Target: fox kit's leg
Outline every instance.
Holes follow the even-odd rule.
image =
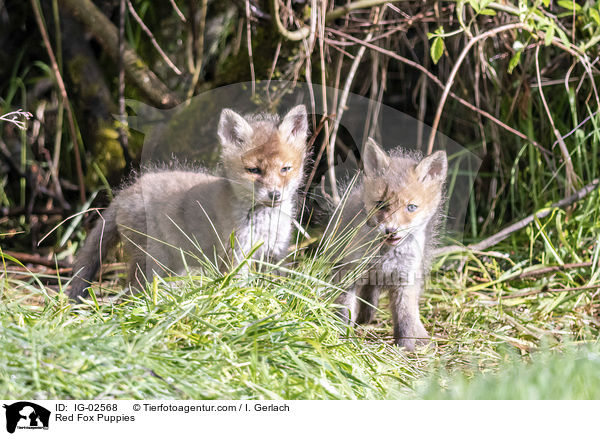
[[[339,295],[337,302],[341,307],[339,310],[339,314],[340,318],[346,322],[351,324],[355,323],[358,311],[358,306],[357,293],[359,292],[361,285],[355,283],[351,288],[344,292]]]
[[[381,292],[381,287],[369,284],[365,284],[360,289],[358,296],[358,311],[356,319],[356,322],[360,324],[367,324],[373,321],[379,301],[379,297]]]
[[[144,277],[144,272],[146,271],[145,262],[145,255],[139,251],[137,251],[131,255],[128,262],[127,279],[128,284],[134,292],[142,290],[144,288],[146,281],[146,277]]]
[[[103,258],[112,246],[116,245],[119,238],[119,233],[117,227],[117,206],[111,205],[108,209],[101,214],[101,219],[98,220],[93,229],[87,237],[84,246],[77,254],[76,261],[73,268],[74,277],[67,292],[70,298],[76,300],[80,297],[87,296],[88,292],[87,289],[94,278],[101,265]]]
[[[378,303],[381,290],[380,287],[367,284],[356,283],[351,289],[341,294],[338,300],[338,304],[342,305],[340,312],[340,317],[345,321],[351,324],[363,324],[371,322],[374,316]]]
[[[419,310],[419,298],[421,291],[421,284],[412,284],[395,288],[390,291],[390,299],[394,330],[394,339],[396,344],[403,347],[412,352],[417,344],[424,344],[428,342],[429,336],[420,319]]]

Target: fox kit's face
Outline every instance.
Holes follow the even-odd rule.
[[[445,152],[439,151],[418,162],[408,157],[388,155],[370,138],[364,148],[363,159],[365,174],[363,188],[363,200],[369,219],[368,223],[377,229],[378,233],[385,237],[385,242],[390,245],[397,245],[409,234],[419,228],[425,226],[436,213],[442,199],[443,186],[447,171],[447,161]]]
[[[275,207],[293,198],[302,181],[308,129],[306,108],[302,105],[293,107],[280,124],[275,117],[245,118],[228,109],[223,110],[219,124],[218,134],[222,147],[222,155],[226,176],[231,182],[237,196],[265,206]]]

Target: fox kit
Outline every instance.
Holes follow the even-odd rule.
[[[75,275],[68,294],[73,298],[84,295],[87,287],[100,267],[103,255],[121,238],[128,258],[128,279],[130,283],[140,285],[154,273],[162,275],[168,272],[181,273],[185,268],[183,253],[201,254],[222,267],[231,262],[239,262],[257,243],[262,243],[253,256],[277,260],[284,256],[289,245],[295,211],[296,193],[302,182],[308,130],[306,108],[301,104],[290,110],[280,123],[278,116],[264,114],[244,117],[229,109],[224,109],[221,114],[218,129],[223,169],[221,177],[191,170],[146,172],[131,185],[120,192],[92,230],[77,258],[73,270]],[[232,251],[231,234],[235,238]]]
[[[428,335],[420,319],[418,301],[423,291],[425,276],[429,268],[430,255],[443,199],[443,188],[447,171],[447,160],[445,152],[439,151],[420,160],[401,150],[395,150],[389,156],[370,138],[363,151],[364,178],[349,194],[340,217],[342,228],[358,227],[347,249],[343,264],[357,262],[371,249],[372,259],[366,267],[366,271],[339,300],[343,307],[342,316],[352,323],[371,323],[382,290],[389,290],[395,343],[412,351],[417,343],[427,342]]]

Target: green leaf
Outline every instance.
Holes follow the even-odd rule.
[[[578,4],[570,0],[560,0],[556,3],[560,6],[564,8],[572,11],[575,7],[575,11],[580,11],[582,7]]]
[[[565,46],[570,47],[570,42],[566,34],[562,29],[558,28],[556,28],[556,30],[558,33],[559,37]]]
[[[522,51],[519,51],[514,54],[509,63],[508,69],[508,73],[511,74],[515,67],[519,64],[521,56]]]
[[[589,10],[589,14],[592,19],[599,25],[600,25],[600,14],[597,9],[593,8],[590,8]]]
[[[557,13],[557,18],[571,17],[573,16],[573,12],[571,11],[565,11],[567,12],[562,12],[558,14]]]
[[[478,12],[479,14],[479,8],[480,10],[479,3],[480,2],[473,0],[469,0],[468,2],[477,14]]]
[[[430,52],[434,64],[438,64],[437,63],[443,54],[444,50],[444,43],[442,38],[440,37],[436,37],[438,38],[435,38],[431,47]]]
[[[483,9],[479,12],[480,15],[484,15],[495,16],[496,14],[496,12],[494,10],[487,8]]]
[[[545,46],[549,46],[551,44],[555,34],[555,27],[552,25],[548,27],[548,28],[546,31],[544,40]]]
[[[551,0],[542,0],[542,2],[545,7],[549,7],[550,1]]]

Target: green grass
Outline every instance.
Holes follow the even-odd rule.
[[[149,290],[135,296],[75,305],[40,284],[35,276],[29,280],[15,279],[8,258],[0,282],[0,396],[6,398],[82,398],[371,399],[398,398],[600,398],[600,347],[580,344],[597,342],[600,328],[599,309],[600,195],[596,191],[583,200],[571,214],[558,211],[495,247],[493,252],[439,259],[421,307],[425,325],[433,335],[432,345],[410,354],[391,346],[389,314],[383,309],[376,325],[349,329],[336,318],[330,299],[336,288],[326,282],[325,265],[316,258],[303,258],[287,277],[255,273],[245,276],[188,276],[176,282],[156,280]],[[539,268],[560,263],[578,263],[586,265],[538,274]]]
[[[328,281],[332,260],[321,251],[301,254],[285,276],[262,273],[187,276],[175,279],[156,279],[144,293],[71,305],[64,295],[41,283],[43,275],[16,278],[14,259],[3,255],[0,273],[0,396],[6,398],[77,398],[280,399],[501,398],[600,398],[600,363],[600,193],[597,189],[569,210],[556,210],[483,253],[453,254],[436,260],[421,306],[422,319],[433,339],[431,345],[408,354],[392,345],[390,317],[383,302],[376,324],[350,329],[338,320],[332,302],[339,289]],[[525,204],[525,192],[517,191],[517,203]],[[330,243],[343,245],[347,232],[341,238]],[[559,194],[546,192],[547,202]]]
[[[472,378],[464,374],[450,375],[444,371],[440,371],[418,384],[413,398],[443,400],[456,399],[481,400],[485,399],[500,400],[512,399],[527,400],[554,399],[600,399],[600,344],[596,343],[592,346],[568,349],[563,354],[547,351],[532,356],[532,362],[526,363],[519,357],[507,355],[503,363],[503,370],[498,373],[483,374],[479,373]],[[477,373],[477,367],[472,369]]]
[[[392,346],[390,316],[384,309],[373,326],[348,329],[332,314],[331,295],[337,291],[327,283],[326,262],[318,256],[301,258],[288,277],[257,275],[249,277],[186,277],[176,284],[157,281],[146,293],[112,302],[107,300],[74,306],[41,282],[41,274],[23,278],[13,259],[0,255],[0,396],[7,398],[338,398],[350,399],[417,398],[600,398],[599,369],[600,301],[600,195],[597,191],[567,210],[557,210],[487,251],[439,258],[421,307],[424,324],[434,337],[430,346],[410,355]],[[509,47],[513,41],[498,38],[495,43],[482,44],[462,67],[453,90],[484,109],[543,145],[546,153],[467,111],[454,100],[446,102],[443,132],[469,147],[488,161],[479,174],[468,206],[466,234],[477,240],[567,195],[565,164],[535,85],[533,50],[523,50],[521,64],[510,74],[505,71],[510,58],[494,60],[501,46]],[[568,75],[584,79],[564,92],[562,86],[546,84],[544,91],[557,130],[562,134],[581,185],[600,176],[600,119],[581,61]],[[1,133],[18,145],[16,162],[21,170],[33,164],[45,170],[48,163],[34,160],[27,153],[30,139],[36,143],[63,147],[60,178],[72,180],[72,156],[64,146],[70,136],[62,119],[62,101],[54,127],[55,97],[41,96],[39,102],[51,112],[41,119],[44,136]],[[15,106],[27,108],[27,90],[42,78],[55,78],[26,39],[23,45],[8,51],[14,59],[0,97],[4,113]],[[24,207],[29,200],[25,176],[13,182],[3,175],[0,179],[0,205]],[[573,44],[581,47],[598,37],[598,29],[587,3],[577,14]],[[22,233],[19,243],[29,247],[32,224],[23,216],[0,219],[0,246],[6,234]],[[554,47],[542,47],[543,79],[562,79],[567,70],[558,64],[564,52]],[[403,71],[403,89],[395,79],[388,81],[390,97],[411,93],[418,75]],[[128,21],[127,38],[137,52],[145,52],[151,44]],[[138,12],[154,27],[160,27],[162,15],[146,11],[151,2],[137,3]],[[447,39],[443,63],[455,58],[461,43]],[[224,26],[223,53],[240,39],[227,37],[236,26]],[[68,240],[77,223],[59,230],[59,239]],[[448,23],[452,8],[438,17],[436,26]],[[561,27],[570,27],[571,15],[565,6]],[[589,60],[597,57],[597,44],[585,50]],[[429,92],[428,103],[438,105],[438,95]],[[358,87],[371,79],[359,72]],[[127,97],[139,97],[134,87],[129,87]],[[406,99],[403,109],[412,111],[412,100]],[[496,25],[506,22],[506,15],[497,15]],[[519,32],[517,40],[525,43],[526,32]],[[294,62],[277,67],[285,73]],[[228,83],[221,70],[219,82]],[[405,44],[414,54],[415,44]],[[538,2],[531,9],[543,9]]]
[[[170,291],[167,284],[156,285],[151,294],[141,294],[117,304],[105,303],[70,307],[63,298],[43,296],[44,306],[28,303],[25,297],[15,297],[5,288],[1,312],[0,360],[4,363],[0,372],[0,397],[11,398],[269,398],[307,399],[312,398],[378,398],[394,395],[418,375],[418,371],[399,350],[378,341],[367,342],[346,337],[347,330],[323,303],[311,295],[312,288],[297,279],[263,276],[260,280],[220,278],[203,283],[197,278],[186,278],[177,283],[177,291]],[[41,294],[32,287],[24,291]]]

